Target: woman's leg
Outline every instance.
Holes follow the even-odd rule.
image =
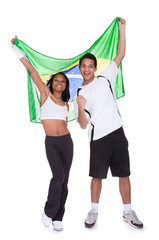
[[[73,153],[73,145],[72,140],[69,140],[67,144],[65,142],[65,146],[62,151],[61,154],[62,163],[64,172],[64,181],[62,186],[62,190],[61,194],[60,203],[59,209],[54,219],[55,220],[62,221],[63,216],[65,211],[65,203],[67,198],[68,192],[68,183],[70,168],[72,163]]]
[[[53,219],[56,215],[59,209],[60,205],[60,203],[62,188],[64,180],[64,175],[63,166],[61,160],[60,152],[59,151],[53,143],[53,142],[49,141],[52,139],[50,137],[48,140],[47,138],[45,142],[46,146],[46,153],[48,160],[52,173],[53,176],[50,182],[49,188],[47,201],[45,205],[45,214],[49,217]]]

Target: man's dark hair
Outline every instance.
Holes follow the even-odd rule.
[[[91,59],[94,61],[94,65],[96,69],[97,65],[97,61],[96,57],[92,54],[90,53],[86,53],[79,61],[79,66],[81,66],[82,60],[86,58]]]

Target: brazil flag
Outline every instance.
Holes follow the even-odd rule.
[[[46,83],[51,75],[61,71],[65,73],[69,79],[70,85],[70,91],[69,110],[69,114],[68,121],[74,120],[73,103],[73,99],[76,92],[79,86],[83,85],[83,79],[80,73],[79,68],[79,60],[84,54],[89,53],[94,54],[97,59],[97,68],[96,75],[99,75],[110,63],[116,56],[118,46],[119,38],[119,29],[118,22],[119,18],[113,19],[113,21],[103,34],[98,38],[90,48],[77,56],[67,59],[60,59],[47,56],[40,53],[36,51],[17,38],[14,42],[15,45],[25,53],[27,57],[30,62],[35,68],[42,80]],[[40,94],[33,81],[28,71],[27,73],[28,85],[28,95],[29,105],[30,121],[32,122],[41,123],[40,114]],[[119,98],[125,95],[122,72],[122,64],[120,64],[119,73],[114,83],[114,89],[116,94],[116,98]]]

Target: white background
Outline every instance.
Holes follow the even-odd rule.
[[[11,1],[7,0],[0,3],[1,12],[0,16],[1,30],[0,46],[1,76],[0,107],[0,136],[1,140],[0,161],[0,233],[4,239],[24,239],[67,239],[71,238],[82,239],[114,239],[118,238],[127,239],[151,239],[158,236],[158,215],[159,211],[158,204],[159,200],[158,189],[159,156],[158,151],[159,120],[158,113],[158,95],[159,89],[158,62],[159,46],[158,9],[157,0],[148,1],[144,0],[125,1],[87,0],[73,1],[29,0],[25,1],[19,0]],[[135,230],[122,221],[122,202],[119,194],[117,178],[112,178],[110,174],[107,180],[103,180],[103,188],[100,201],[99,216],[97,227],[91,230],[85,229],[83,224],[87,213],[90,209],[90,180],[88,176],[89,160],[89,144],[86,131],[80,129],[76,122],[69,123],[69,127],[74,143],[74,157],[70,175],[69,192],[64,219],[64,231],[59,233],[53,231],[51,227],[47,229],[41,224],[41,216],[47,195],[48,186],[51,176],[51,172],[45,156],[44,140],[45,136],[42,125],[29,122],[27,91],[26,71],[10,48],[10,39],[16,34],[22,40],[34,49],[44,54],[58,58],[67,58],[75,56],[89,48],[94,42],[105,30],[117,15],[123,17],[127,20],[126,32],[127,44],[126,55],[123,61],[123,71],[126,96],[118,101],[119,106],[125,126],[125,132],[129,142],[129,146],[131,162],[132,206],[144,224],[144,230]]]

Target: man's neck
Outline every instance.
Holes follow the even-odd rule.
[[[84,82],[82,86],[88,85],[90,83],[94,80],[94,78],[91,80],[85,80],[84,78]]]

